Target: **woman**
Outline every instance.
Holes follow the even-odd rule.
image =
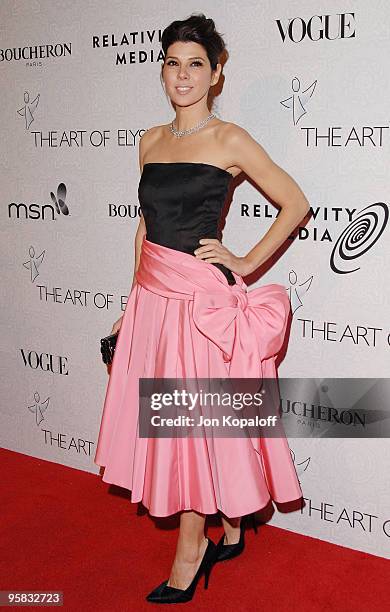
[[[232,558],[244,550],[242,517],[265,506],[270,498],[283,502],[300,499],[301,491],[286,440],[266,440],[256,442],[247,438],[205,440],[176,438],[142,438],[138,436],[138,378],[215,377],[257,377],[260,366],[263,376],[276,377],[274,361],[284,339],[290,304],[282,285],[267,285],[248,292],[242,278],[254,271],[273,254],[307,213],[309,205],[301,190],[291,177],[273,162],[262,147],[242,127],[218,119],[209,110],[207,102],[211,88],[218,83],[221,72],[220,58],[226,47],[211,18],[196,13],[183,21],[175,21],[164,30],[161,42],[165,57],[161,72],[165,90],[177,113],[171,124],[153,127],[142,135],[139,148],[141,216],[135,239],[135,266],[133,283],[124,315],[113,326],[112,333],[120,330],[111,369],[95,460],[98,465],[105,466],[104,480],[132,490],[132,502],[141,501],[153,516],[168,516],[180,511],[180,531],[170,576],[147,596],[147,600],[159,603],[183,602],[192,598],[199,577],[204,574],[206,588],[211,567],[218,560]],[[243,171],[280,205],[281,212],[264,237],[244,256],[236,256],[218,240],[218,222],[230,181]],[[204,534],[206,514],[222,512],[224,534],[217,546]],[[224,327],[232,303],[238,305],[224,335],[207,316],[217,317]],[[209,301],[216,295],[222,295],[224,301],[217,311]],[[240,343],[232,340],[231,334],[241,334]]]

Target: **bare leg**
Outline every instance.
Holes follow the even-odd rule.
[[[221,512],[222,523],[224,528],[225,534],[224,544],[234,544],[239,542],[240,536],[240,529],[241,517],[231,518],[225,517]]]
[[[204,535],[205,519],[205,515],[194,511],[182,511],[180,518],[180,530],[177,543],[176,554],[169,579],[167,585],[181,589],[185,589],[189,586],[199,567],[208,544],[208,541]]]

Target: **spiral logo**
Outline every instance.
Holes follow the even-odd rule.
[[[368,251],[377,241],[383,232],[387,224],[389,216],[389,210],[387,205],[382,202],[377,202],[366,207],[361,212],[345,229],[340,236],[334,246],[330,259],[330,266],[333,271],[340,274],[347,274],[359,270],[360,266],[352,268],[352,262]]]

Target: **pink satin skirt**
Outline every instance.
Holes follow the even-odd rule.
[[[206,514],[213,514],[220,510],[228,517],[238,517],[263,508],[271,500],[285,502],[300,499],[302,493],[286,437],[253,439],[245,437],[229,438],[207,437],[141,438],[138,434],[139,378],[276,378],[275,359],[283,344],[290,307],[289,299],[283,285],[271,284],[249,290],[241,277],[233,272],[237,285],[229,285],[225,276],[218,268],[189,254],[152,243],[144,237],[135,285],[129,295],[118,338],[107,388],[94,462],[105,468],[102,480],[131,490],[131,502],[142,502],[152,516],[168,516],[184,510],[193,510]]]

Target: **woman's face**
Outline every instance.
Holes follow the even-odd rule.
[[[222,65],[218,64],[216,70],[213,72],[206,52],[203,46],[194,42],[175,42],[169,46],[162,69],[162,75],[164,80],[166,92],[172,102],[180,106],[188,106],[196,102],[206,95],[207,96],[210,87],[218,82]]]

